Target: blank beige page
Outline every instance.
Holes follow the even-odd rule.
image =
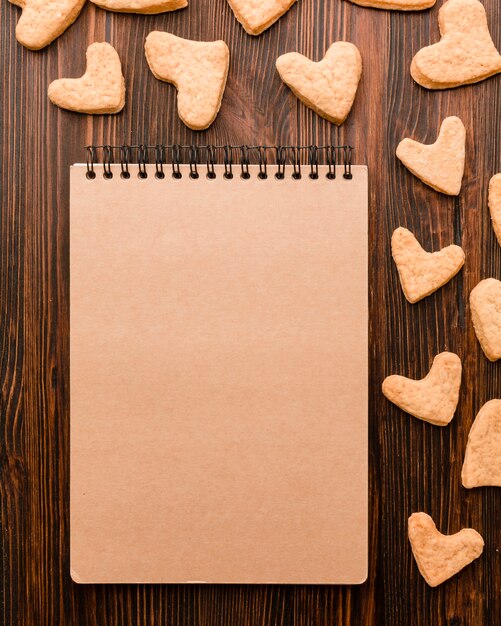
[[[184,167],[182,180],[154,178],[154,166],[148,166],[148,179],[120,179],[120,166],[112,166],[113,180],[104,179],[99,165],[96,180],[87,180],[84,165],[71,168],[71,573],[77,583],[201,582],[222,583],[361,583],[367,573],[367,407],[368,385],[367,169],[355,165],[352,180],[327,180],[323,166],[318,180],[293,180],[288,166],[284,180],[260,180],[253,165],[250,180],[224,180],[221,167],[216,166],[217,179],[190,179]]]

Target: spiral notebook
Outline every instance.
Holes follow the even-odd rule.
[[[71,167],[70,251],[71,303],[71,575],[78,583],[361,583],[366,579],[368,548],[367,492],[368,344],[367,168],[351,164],[351,149],[334,147],[282,148],[147,146],[113,148],[89,148],[87,163]]]

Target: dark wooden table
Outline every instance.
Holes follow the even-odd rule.
[[[474,86],[434,94],[414,84],[408,72],[412,56],[420,47],[438,39],[437,8],[413,14],[366,10],[343,0],[300,0],[277,24],[258,38],[248,36],[235,20],[226,0],[190,0],[189,9],[159,16],[122,15],[105,12],[88,3],[77,22],[46,50],[32,53],[16,43],[14,30],[20,9],[4,1],[1,10],[1,90],[0,355],[0,483],[2,552],[0,598],[0,624],[15,626],[115,625],[230,626],[372,626],[498,626],[501,622],[501,489],[463,489],[460,474],[468,431],[478,409],[487,400],[501,396],[501,364],[488,362],[476,342],[467,301],[470,290],[482,277],[501,277],[501,250],[492,232],[487,205],[488,178],[501,169],[501,75]],[[83,161],[85,143],[142,143],[349,143],[356,147],[355,160],[370,167],[370,386],[370,566],[368,582],[359,587],[299,586],[78,586],[69,577],[69,444],[68,165]],[[143,54],[145,36],[156,28],[194,39],[225,39],[231,50],[231,68],[221,112],[210,130],[198,133],[186,129],[176,115],[175,89],[153,78]],[[297,50],[319,60],[330,43],[340,39],[352,40],[362,52],[364,71],[353,111],[340,130],[303,107],[280,81],[273,64],[280,53]],[[458,413],[449,427],[441,429],[408,417],[382,397],[379,384],[388,373],[401,373],[417,378],[426,375],[434,355],[443,350],[456,351],[464,361],[464,376]],[[127,84],[126,110],[115,116],[86,116],[59,110],[47,100],[47,84],[57,77],[82,75],[86,45],[103,39],[115,45],[121,57]],[[395,159],[395,146],[406,135],[431,143],[444,116],[459,114],[467,127],[467,164],[463,190],[458,200],[438,194],[411,176]],[[485,552],[477,562],[437,589],[429,589],[418,573],[405,533],[408,514],[423,510],[432,515],[444,533],[472,525],[485,537]],[[434,295],[412,306],[402,296],[389,248],[391,232],[399,225],[408,226],[429,249],[460,242],[466,251],[466,264],[461,274]],[[501,7],[498,0],[485,0],[494,41],[501,49]]]

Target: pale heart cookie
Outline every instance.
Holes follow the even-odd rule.
[[[477,338],[485,354],[489,360],[495,361],[501,358],[501,282],[493,278],[488,278],[480,282],[470,293],[470,306],[473,324]]]
[[[451,577],[468,565],[482,554],[484,546],[484,540],[478,532],[470,528],[466,528],[452,535],[444,535],[438,531],[432,518],[424,512],[411,514],[408,520],[408,535],[413,554],[421,574],[430,587],[435,587]]]
[[[271,26],[276,21],[294,4],[295,0],[228,0],[237,20],[241,23],[247,33],[251,35],[258,35]]]
[[[84,75],[79,78],[64,78],[53,81],[49,86],[48,93],[50,100],[59,107],[83,113],[92,114],[117,113],[125,106],[125,85],[119,57],[116,51],[109,43],[94,43],[89,46],[86,53],[87,65]]]
[[[432,7],[436,2],[436,0],[349,0],[353,3],[365,7],[392,10],[414,11],[423,10]]]
[[[188,0],[91,0],[93,3],[102,8],[110,11],[127,13],[156,14],[185,8],[188,4]]]
[[[466,132],[462,121],[457,117],[448,117],[442,123],[438,137],[435,143],[428,145],[423,144],[408,138],[401,141],[397,148],[396,155],[409,170],[423,182],[438,191],[451,196],[459,195],[464,172]]]
[[[452,277],[456,275],[464,264],[465,256],[462,248],[456,245],[451,245],[433,253],[425,251],[411,232],[403,227],[399,227],[393,233],[391,243],[392,255],[397,267],[402,288],[408,301],[414,303],[431,294],[449,281]]]
[[[439,25],[441,36],[440,42],[422,49],[415,55],[411,65],[411,75],[417,83],[428,89],[445,89],[478,82],[501,71],[501,58],[491,38],[484,6],[477,0],[448,0],[439,10]]]
[[[462,368],[460,359],[455,353],[443,352],[435,357],[431,368],[428,374],[424,379],[416,380],[397,375],[388,376],[383,382],[382,387],[383,394],[392,402],[408,413],[422,420],[438,426],[445,426],[451,421],[454,415],[458,402]]]
[[[152,72],[156,78],[174,84],[178,90],[178,112],[181,119],[188,127],[198,131],[204,129],[212,124],[220,108],[226,83],[229,66],[229,49],[224,41],[200,42],[180,38],[166,32],[154,31],[147,36],[145,46],[146,59]]]
[[[86,0],[9,0],[14,4],[22,8],[22,14],[16,26],[16,37],[19,43],[32,50],[38,50],[48,45],[65,31],[76,19]]]
[[[362,62],[360,54],[355,45],[347,42],[336,42],[330,46],[324,58],[317,63],[298,53],[288,53],[279,57],[276,62],[276,66],[281,78],[304,104],[326,119],[338,125],[343,123],[351,110],[361,76],[362,70]]]
[[[477,415],[469,433],[462,473],[462,483],[464,487],[469,488],[484,486],[501,486],[501,400],[495,399],[484,404]]]
[[[493,228],[500,246],[501,244],[501,174],[497,174],[490,180],[489,189],[489,206]]]

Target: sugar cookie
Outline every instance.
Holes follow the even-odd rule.
[[[501,486],[501,400],[495,399],[483,405],[477,415],[469,433],[462,471],[462,483],[464,487],[469,488],[484,486]]]
[[[284,14],[294,4],[295,0],[228,0],[237,20],[241,23],[247,33],[251,35],[258,35],[268,28]]]
[[[281,78],[304,104],[326,119],[338,125],[343,123],[351,110],[362,72],[362,59],[356,46],[347,42],[336,42],[331,45],[321,61],[315,62],[300,54],[295,52],[285,54],[277,58],[276,66]]]
[[[188,6],[188,0],[90,0],[95,4],[103,9],[116,12],[148,14],[155,14],[177,10]]]
[[[92,43],[86,50],[87,67],[84,75],[79,78],[64,78],[53,81],[48,87],[48,95],[51,101],[59,107],[83,113],[93,114],[118,113],[125,105],[125,83],[122,73],[120,59],[117,52],[109,43]]]
[[[403,227],[399,227],[393,233],[391,243],[392,255],[397,267],[403,292],[409,302],[414,303],[431,294],[445,284],[458,273],[464,263],[465,256],[462,248],[456,245],[451,245],[432,253],[425,251],[411,232]]]
[[[421,574],[430,587],[435,587],[454,575],[481,555],[484,548],[484,540],[478,532],[470,528],[465,528],[452,535],[444,535],[438,531],[432,518],[424,512],[419,512],[411,515],[408,520],[408,535],[413,554]]]
[[[9,0],[14,4],[22,8],[22,14],[16,26],[16,37],[19,43],[29,49],[38,50],[48,45],[65,31],[76,19],[86,0]]]
[[[501,71],[501,57],[492,40],[489,30],[485,8],[479,0],[447,0],[440,9],[439,14],[440,42],[421,49],[415,56],[411,65],[411,75],[417,83],[428,89],[447,89],[477,82],[487,78]]]
[[[470,307],[474,329],[478,340],[485,354],[489,360],[495,361],[501,358],[501,282],[493,278],[489,278],[479,282],[470,294]]]
[[[229,67],[229,49],[224,41],[200,42],[180,38],[166,32],[154,31],[146,37],[145,52],[149,66],[156,78],[174,84],[178,90],[178,112],[181,119],[187,126],[195,130],[202,130],[211,125],[220,109]]]
[[[393,375],[386,378],[382,385],[383,394],[392,402],[408,413],[422,420],[438,426],[445,426],[452,420],[458,403],[462,368],[460,359],[456,354],[448,352],[442,352],[435,357],[431,368],[427,376],[419,381],[397,375]]]
[[[457,117],[447,117],[442,123],[438,137],[435,143],[428,145],[423,144],[408,138],[401,141],[397,148],[396,155],[409,170],[426,184],[438,191],[448,195],[459,195],[464,172],[466,132],[462,121]]]
[[[501,174],[498,174],[491,178],[489,186],[489,207],[493,228],[500,246],[501,244]]]
[[[436,2],[436,0],[349,0],[353,3],[365,7],[392,10],[415,11],[423,10],[432,7]]]

